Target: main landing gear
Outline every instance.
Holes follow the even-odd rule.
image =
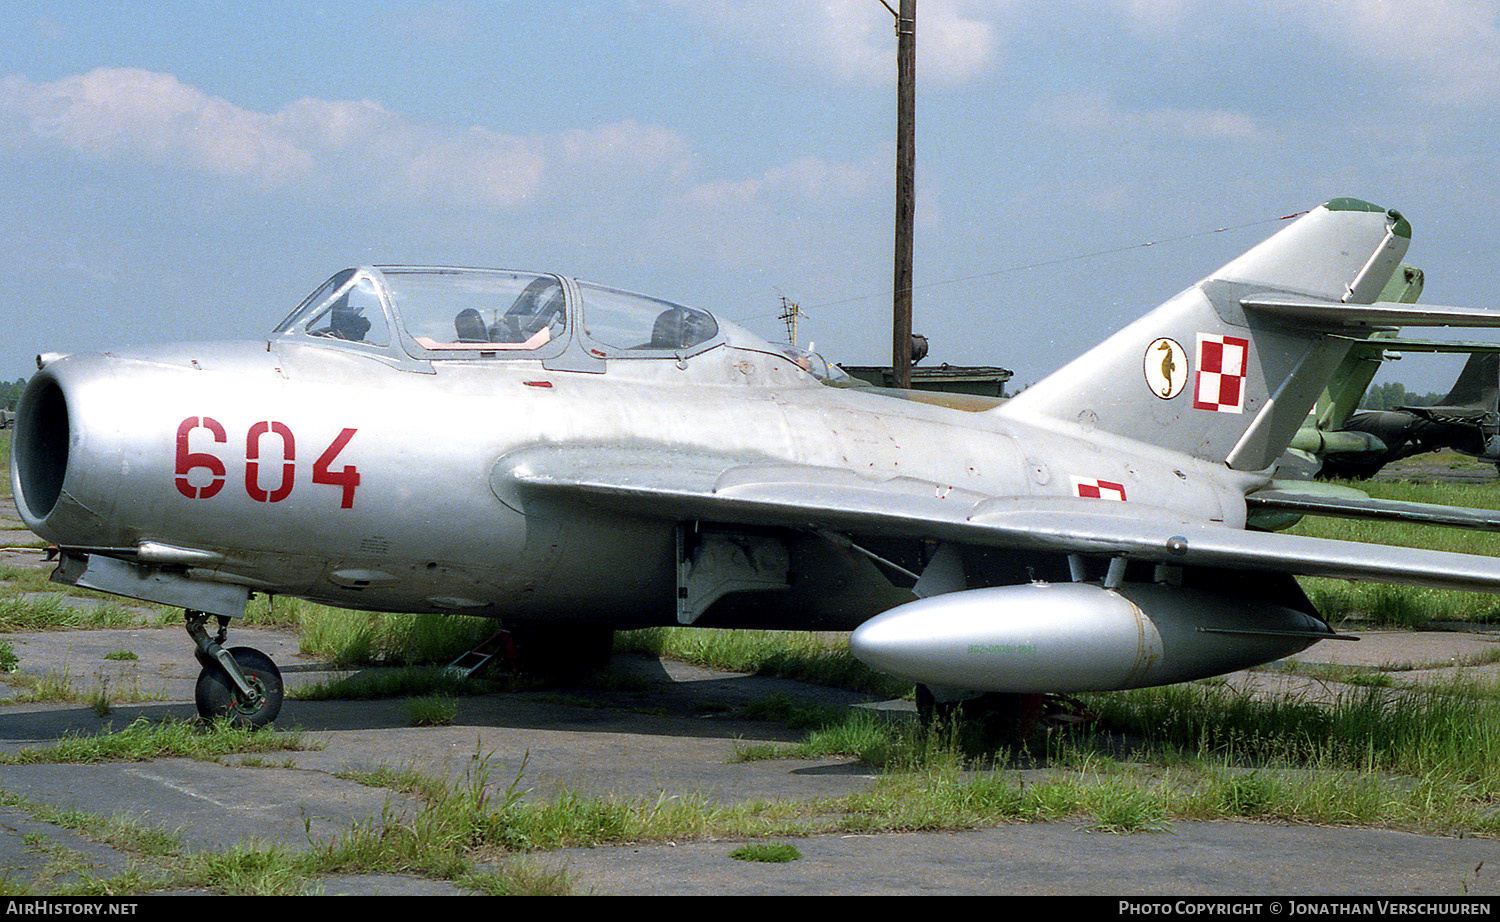
[[[248,647],[223,648],[230,618],[189,610],[185,612],[187,630],[196,645],[195,656],[203,667],[197,682],[195,697],[198,713],[205,719],[225,718],[234,726],[242,728],[260,728],[277,718],[283,701],[283,687],[280,672],[270,658],[258,650]],[[210,637],[208,625],[210,617],[218,618],[218,630]]]
[[[984,750],[1020,743],[1033,731],[1041,727],[1064,727],[1092,721],[1095,717],[1079,700],[1054,694],[986,693],[959,700],[940,700],[928,686],[919,684],[916,689],[916,705],[922,727],[946,726],[963,730],[973,744]]]

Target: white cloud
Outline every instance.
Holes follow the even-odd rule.
[[[219,175],[247,176],[268,183],[280,183],[295,175],[309,172],[313,162],[305,149],[273,129],[271,118],[236,107],[183,84],[170,75],[131,69],[102,69],[40,85],[14,75],[0,81],[0,114],[6,135],[51,141],[103,160],[121,157],[173,163]]]
[[[1322,54],[1366,59],[1396,75],[1409,97],[1427,103],[1459,105],[1486,104],[1500,100],[1500,2],[1493,0],[1330,0],[1314,3],[1290,0],[1112,0],[1138,37],[1180,41],[1185,30],[1222,31],[1228,21],[1276,21],[1285,27],[1289,48],[1299,47],[1298,37],[1313,36],[1323,43]]]
[[[883,193],[890,186],[894,168],[894,152],[889,145],[882,145],[878,151],[861,161],[839,162],[809,156],[771,167],[758,177],[697,183],[688,188],[682,198],[696,207],[711,210],[733,207],[760,206],[788,199],[823,202],[863,197],[877,191]]]
[[[1101,133],[1166,135],[1193,140],[1224,140],[1246,142],[1262,140],[1266,134],[1249,115],[1225,109],[1180,109],[1164,107],[1133,109],[1120,106],[1105,93],[1066,96],[1036,107],[1034,113],[1049,123],[1069,128]]]
[[[562,161],[569,166],[590,171],[606,170],[617,173],[664,173],[672,181],[686,181],[691,177],[695,159],[691,145],[685,137],[671,129],[630,120],[625,120],[590,129],[574,129],[563,132],[556,142]]]
[[[828,213],[887,193],[894,155],[886,144],[864,158],[847,162],[808,156],[762,166],[751,176],[702,177],[692,141],[674,128],[628,120],[546,134],[510,135],[477,127],[457,128],[419,121],[369,100],[298,99],[274,112],[256,112],[184,84],[172,75],[132,69],[100,69],[51,82],[34,82],[18,75],[0,79],[0,143],[31,148],[44,156],[62,150],[124,169],[167,168],[216,178],[218,187],[260,193],[287,193],[315,200],[356,195],[372,206],[453,206],[503,210],[546,209],[561,217],[584,215],[680,245],[717,247],[732,238],[740,251],[755,251],[755,235],[786,224],[792,216]]]
[[[850,221],[889,197],[894,169],[894,149],[884,143],[862,159],[842,162],[809,156],[769,167],[754,177],[695,182],[665,200],[655,236],[662,248],[671,247],[700,254],[710,253],[723,264],[738,267],[783,265],[790,259],[837,259],[828,242],[848,238]]]
[[[895,74],[895,19],[877,0],[660,0],[736,41],[746,42],[792,66],[822,72],[842,81],[891,83]],[[1006,0],[922,0],[917,13],[918,78],[952,85],[970,81],[985,72],[995,61],[1000,41],[996,22],[1012,4]],[[888,0],[894,9],[898,0]]]
[[[1364,54],[1407,68],[1414,82],[1413,93],[1437,102],[1457,104],[1495,101],[1500,93],[1500,5],[1492,0],[1425,0],[1421,3],[1396,2],[1392,0],[1328,0],[1311,8],[1317,13],[1306,13],[1310,26]]]
[[[0,80],[0,136],[12,143],[50,143],[103,161],[176,167],[224,178],[238,178],[260,188],[347,189],[351,176],[391,197],[480,202],[500,206],[518,205],[535,195],[546,178],[547,159],[543,140],[473,129],[457,130],[425,124],[392,112],[371,101],[297,100],[275,113],[256,112],[212,96],[169,75],[141,70],[100,68],[85,74],[40,84],[15,75]]]
[[[184,84],[172,75],[141,70],[104,68],[42,84],[14,74],[0,81],[0,139],[8,143],[57,146],[94,159],[128,165],[170,166],[225,179],[239,179],[258,189],[348,191],[351,178],[389,200],[476,204],[499,207],[520,207],[552,189],[605,177],[627,184],[646,181],[680,183],[690,181],[694,157],[688,140],[672,129],[628,120],[551,136],[503,134],[480,128],[461,129],[426,123],[391,111],[370,100],[338,101],[302,98],[273,113],[252,111]]]

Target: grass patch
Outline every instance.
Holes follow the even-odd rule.
[[[1262,701],[1215,686],[1194,684],[1092,696],[1087,699],[1103,726],[1138,741],[1149,752],[1215,756],[1228,764],[1253,765],[1313,766],[1334,770],[1396,773],[1415,778],[1444,779],[1500,795],[1500,700],[1489,686],[1464,680],[1424,689],[1353,688],[1329,707],[1291,700]]]
[[[135,607],[134,603],[129,607],[115,599],[91,594],[92,603],[81,605],[68,602],[73,596],[59,592],[49,592],[36,596],[14,595],[0,599],[0,632],[17,632],[137,627],[143,623],[143,615],[147,621],[156,622],[156,618]]]
[[[478,645],[493,634],[497,626],[494,620],[464,616],[391,614],[345,610],[296,600],[282,599],[277,601],[276,619],[292,619],[300,628],[302,652],[325,657],[338,665],[424,665],[451,662]]]
[[[794,860],[786,840],[814,835],[960,830],[1010,823],[1068,820],[1111,834],[1161,834],[1179,819],[1251,819],[1386,826],[1442,834],[1497,835],[1495,748],[1474,722],[1495,723],[1495,699],[1455,688],[1426,696],[1367,689],[1328,711],[1294,703],[1257,702],[1211,685],[1093,696],[1089,705],[1106,716],[1091,728],[1040,734],[1028,744],[978,763],[940,733],[857,714],[838,725],[811,729],[804,752],[884,748],[887,770],[861,792],[818,800],[725,802],[691,794],[630,797],[561,792],[540,797],[522,787],[525,766],[509,781],[492,777],[487,756],[476,752],[463,779],[455,782],[387,768],[350,777],[405,795],[414,806],[389,806],[379,815],[298,853],[248,843],[212,856],[178,854],[169,836],[154,847],[162,857],[151,870],[75,888],[137,892],[194,885],[226,893],[299,893],[329,874],[402,873],[445,879],[478,893],[566,893],[572,889],[566,875],[514,857],[560,848],[723,839],[744,839],[742,860]],[[183,727],[137,724],[77,751],[45,750],[39,760],[153,757],[162,753],[208,759],[274,735],[214,727],[183,734]],[[1461,758],[1465,741],[1478,751]]]
[[[441,696],[427,696],[410,699],[406,705],[407,722],[413,726],[447,726],[453,723],[457,713],[457,708],[453,699]]]
[[[803,856],[796,847],[786,843],[752,843],[740,847],[730,852],[729,857],[737,860],[766,863],[782,863],[800,860]]]
[[[224,722],[177,721],[157,723],[142,718],[135,721],[122,730],[93,736],[69,736],[50,746],[0,755],[0,764],[28,764],[53,762],[86,763],[108,761],[144,761],[157,758],[176,757],[213,761],[231,753],[285,751],[303,748],[301,734],[272,729],[252,730],[235,728]]]
[[[847,653],[847,634],[784,631],[722,630],[685,627],[660,627],[623,633],[616,639],[616,651],[665,657],[715,669],[796,680],[895,697],[910,693],[912,683],[873,671]]]

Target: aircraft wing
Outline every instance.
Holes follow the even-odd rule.
[[[1079,498],[993,497],[905,477],[875,482],[846,471],[802,465],[744,463],[733,459],[655,451],[636,453],[602,449],[596,454],[571,449],[508,457],[497,464],[490,482],[498,497],[533,514],[544,514],[548,502],[575,502],[639,515],[734,524],[832,530],[854,534],[908,536],[1020,550],[1121,557],[1173,565],[1236,568],[1500,594],[1500,558],[1245,530],[1186,518],[1154,507]]]

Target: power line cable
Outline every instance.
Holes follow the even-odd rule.
[[[911,286],[913,292],[1016,272],[1029,270],[1122,253],[1268,224],[1277,223],[1295,218],[1307,213],[1303,211],[1271,219],[1263,219],[1170,237],[1160,238],[1138,243],[1007,267]],[[809,307],[820,308],[835,306],[889,296],[889,292],[883,291],[834,300],[814,303]]]

